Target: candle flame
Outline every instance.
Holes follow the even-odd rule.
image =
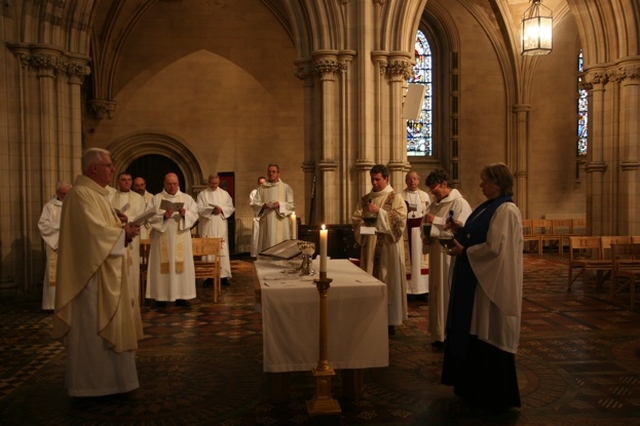
[[[325,230],[326,228],[324,224],[321,225],[321,230]]]

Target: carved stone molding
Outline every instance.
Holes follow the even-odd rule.
[[[308,173],[316,171],[315,170],[315,162],[311,161],[304,161],[302,164],[302,169],[304,173]]]
[[[321,160],[318,164],[317,166],[320,171],[336,171],[338,168],[338,164],[336,161],[330,160]]]
[[[96,118],[101,119],[107,118],[111,119],[115,112],[117,103],[113,101],[99,100],[95,99],[89,101],[88,104],[90,110]]]
[[[329,58],[322,58],[314,60],[313,67],[314,73],[324,76],[328,74],[334,74],[341,71],[341,65],[337,59]]]
[[[619,166],[622,171],[636,171],[640,169],[640,162],[636,161],[622,161]]]
[[[589,162],[585,167],[585,172],[588,173],[604,173],[607,169],[607,167],[606,163],[602,162]]]

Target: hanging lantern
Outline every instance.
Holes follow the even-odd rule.
[[[553,20],[551,10],[541,4],[541,0],[531,0],[533,4],[527,9],[523,15],[522,22],[522,55],[527,56],[543,55],[548,54],[552,51],[552,46]]]

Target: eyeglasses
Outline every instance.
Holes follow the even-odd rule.
[[[430,192],[432,192],[436,190],[441,184],[442,183],[438,183],[429,187]]]

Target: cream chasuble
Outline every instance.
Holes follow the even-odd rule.
[[[138,386],[134,352],[138,345],[137,341],[143,337],[140,313],[136,295],[130,293],[124,261],[124,233],[121,224],[107,198],[109,192],[85,176],[79,176],[65,198],[61,214],[61,227],[59,242],[58,273],[53,331],[53,337],[62,339],[68,349],[67,366],[67,384],[69,395],[78,396],[95,396],[130,391]]]
[[[403,198],[393,191],[389,184],[385,189],[378,192],[371,192],[363,197],[352,217],[355,240],[361,245],[361,268],[380,280],[387,285],[389,321],[389,325],[400,325],[407,317],[406,282],[406,276],[404,248],[402,236],[406,226],[407,208]],[[362,214],[368,202],[375,203],[380,209],[375,226],[377,232],[373,235],[361,235],[360,228],[365,223],[362,219]]]

